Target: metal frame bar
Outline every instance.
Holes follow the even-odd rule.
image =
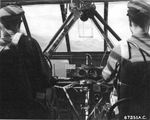
[[[111,49],[115,46],[113,45],[105,34],[105,33],[97,21],[93,16],[92,18],[91,18],[94,23],[103,36],[105,40]]]
[[[3,6],[9,4],[16,4],[17,3],[21,5],[27,5],[42,4],[60,4],[69,3],[72,1],[70,0],[1,0],[1,5]],[[128,0],[84,0],[82,1],[96,2],[115,2],[126,1],[130,1]]]
[[[68,32],[72,26],[76,21],[79,18],[80,18],[81,11],[75,10],[77,11],[71,12],[70,16],[69,16],[61,27],[58,31],[54,36],[50,42],[49,44],[44,51],[45,53],[50,47],[50,49],[47,54],[50,57],[52,57],[52,52],[55,52],[56,50],[63,38]],[[107,32],[108,29],[112,35],[119,41],[121,40],[121,39],[105,21],[101,16],[95,9],[96,8],[90,8],[89,11],[90,9],[90,13],[91,11],[93,15],[94,16],[90,17],[102,35],[107,43],[111,49],[115,46],[114,45],[109,39],[107,36],[106,32]],[[104,30],[102,29],[97,20],[99,20],[104,26]],[[78,16],[78,18],[75,20],[74,20],[76,15],[76,17]],[[106,10],[108,6],[106,3]],[[107,19],[107,16],[105,16],[106,18],[104,19]],[[108,11],[104,11],[107,12],[108,14]],[[55,42],[56,37],[57,39]],[[74,19],[71,18],[74,17]],[[69,24],[67,23],[70,22]],[[77,15],[75,14],[79,14]]]
[[[73,16],[73,13],[71,13],[68,17],[63,24],[59,29],[52,39],[51,40],[47,46],[44,50],[43,52],[46,52],[48,49],[53,43],[57,37],[59,35],[66,25],[70,20]]]
[[[67,13],[65,13],[66,11],[65,12],[65,8],[64,4],[61,4],[60,6],[62,18],[62,21],[65,22]],[[70,52],[71,52],[70,41],[68,33],[65,35],[66,41],[67,51]]]
[[[104,19],[107,24],[108,24],[108,5],[109,3],[108,2],[104,2]],[[104,28],[104,32],[107,37],[108,37],[108,31],[105,25]],[[104,51],[108,50],[107,49],[107,44],[105,40],[104,45]]]
[[[50,54],[53,52],[55,52],[59,45],[62,41],[62,40],[64,37],[68,32],[73,25],[76,21],[77,20],[72,19],[69,24],[64,27],[64,31],[62,33],[58,38],[54,44],[52,46],[48,52]]]
[[[72,109],[73,109],[75,114],[77,118],[77,120],[80,120],[79,114],[74,105],[66,89],[67,88],[63,88],[63,92],[64,91],[67,98],[69,102],[72,107]]]
[[[68,25],[64,26],[64,28],[63,29],[65,30],[63,31],[55,42],[52,46],[48,52],[50,57],[52,52],[55,52],[61,42],[62,42],[62,40],[64,37],[68,32],[72,26],[74,25],[74,23],[78,20],[79,17],[80,17],[80,13],[77,12],[73,17],[72,20],[70,21],[70,23],[68,23]],[[69,21],[68,22],[69,22]]]
[[[28,36],[30,38],[32,38],[29,28],[25,15],[23,13],[22,18],[23,22]]]
[[[122,39],[115,33],[115,32],[105,21],[99,13],[95,10],[93,10],[94,15],[95,15],[100,22],[106,27],[115,38],[119,41]]]
[[[91,55],[93,59],[92,60],[93,65],[98,66],[103,66],[105,65],[110,52],[105,52],[105,58],[102,56],[104,56],[104,52],[69,52],[71,53],[67,52],[53,52],[50,59],[53,60],[68,60],[69,64],[77,64],[75,65],[79,67],[82,65],[80,64],[85,64],[85,57],[88,53],[89,54]],[[103,61],[102,63],[100,62],[102,59],[100,58],[103,58]]]
[[[65,52],[56,52],[52,53],[52,55],[51,59],[71,59],[75,57],[83,57],[87,54],[89,54],[93,56],[94,56],[95,59],[99,59],[103,54],[105,52],[69,52],[71,53]],[[109,52],[108,53],[109,55]]]

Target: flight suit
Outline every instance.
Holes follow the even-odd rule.
[[[150,67],[150,37],[147,33],[142,33],[137,35],[132,35],[132,37],[128,40],[127,45],[120,45],[124,43],[122,43],[113,49],[109,56],[107,64],[105,68],[103,69],[102,74],[103,78],[108,82],[112,80],[113,80],[113,78],[117,76],[116,80],[117,79],[119,79],[117,86],[117,92],[119,101],[120,100],[125,98],[129,99],[123,103],[119,105],[119,112],[121,119],[128,115],[134,116],[135,115],[140,116],[145,115],[148,119],[149,117],[150,105],[149,100],[150,102],[150,91],[149,93],[150,87],[150,71],[149,73]]]
[[[47,90],[45,89],[52,86],[50,82],[51,72],[45,59],[43,55],[40,47],[36,40],[26,37],[28,36],[22,35],[18,42],[18,44],[11,44],[8,48],[8,46],[1,50],[0,55],[0,118],[17,118],[21,119],[26,118],[46,118],[46,110],[35,100],[36,98],[36,93],[38,92],[43,93]]]

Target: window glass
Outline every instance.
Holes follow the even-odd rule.
[[[59,5],[29,5],[27,6],[23,6],[23,8],[25,11],[26,18],[31,32],[33,37],[36,38],[43,50],[61,26],[62,24],[62,18],[61,14],[60,7]],[[103,51],[103,39],[100,35],[98,31],[91,21],[89,20],[85,22],[83,22],[80,20],[78,20],[74,25],[69,32],[69,33],[71,48],[72,51]],[[64,38],[62,42],[60,45],[57,50],[58,51],[65,52],[66,50],[66,45],[65,40]],[[97,3],[96,6],[97,11],[103,16],[103,4],[101,3]],[[24,27],[22,26],[21,30],[25,31]],[[69,11],[68,9],[68,13],[69,15]]]
[[[126,40],[130,37],[131,33],[130,32],[128,18],[126,14],[127,14],[127,2],[111,2],[109,5],[108,21],[108,22],[111,27],[117,34],[122,40]],[[117,41],[110,33],[108,34],[110,38],[114,43],[115,45],[117,42]]]
[[[88,20],[84,22],[79,19],[75,24],[73,28],[70,30],[69,35],[70,33],[71,45],[72,51],[78,51],[76,52],[81,51],[103,51],[104,49],[104,41],[102,36],[100,35],[98,30],[92,21],[89,18]],[[96,9],[99,14],[103,17],[104,8],[104,4],[102,3],[96,3]]]
[[[31,32],[33,37],[38,41],[42,49],[43,49],[47,46],[49,42],[60,27],[62,25],[62,21],[60,8],[59,5],[29,5],[27,6],[23,6],[23,8],[25,11],[25,15],[29,26],[30,32]],[[24,30],[24,28],[22,25],[22,30]],[[66,46],[62,47],[65,48],[66,48]]]
[[[48,44],[52,38],[61,26],[62,24],[62,18],[61,14],[60,7],[59,5],[31,5],[27,6],[23,6],[28,24],[33,37],[38,41],[43,51]],[[94,51],[104,51],[104,41],[102,36],[96,27],[91,20],[87,20],[86,22],[82,22],[79,18],[69,32],[71,51],[75,52]],[[119,35],[122,40],[125,40],[130,37],[130,32],[128,22],[128,17],[126,16],[127,10],[127,2],[111,2],[113,3],[109,3],[108,12],[108,23],[113,30]],[[52,60],[53,70],[53,75],[63,77],[67,76],[66,75],[66,67],[70,63],[66,60]],[[104,14],[104,4],[102,3],[96,3],[96,9],[103,18]],[[66,42],[64,38],[62,42],[56,51],[60,52],[66,52]],[[116,39],[109,33],[108,34],[109,37],[114,44],[118,43]],[[25,30],[23,24],[21,28],[24,32]],[[100,24],[103,29],[103,26],[100,22]],[[68,15],[70,14],[68,9]]]
[[[61,14],[60,7],[59,5],[30,5],[26,6],[23,6],[29,27],[33,37],[37,39],[43,50],[58,30],[62,24],[62,18]],[[94,24],[91,20],[87,20],[86,22],[82,22],[79,18],[74,24],[69,32],[71,50],[74,51],[80,52],[81,51],[103,51],[104,49],[104,41],[102,36]],[[109,3],[108,12],[108,23],[113,30],[120,36],[122,40],[126,40],[130,35],[131,34],[129,28],[128,21],[128,17],[126,16],[127,10],[127,2],[111,2]],[[104,14],[104,3],[95,3],[96,7],[96,9],[103,18]],[[56,51],[66,52],[67,48],[66,47],[66,42],[64,38]],[[117,40],[109,33],[108,32],[109,37],[115,45],[116,43],[117,45]],[[22,30],[24,30],[24,28],[22,25]],[[70,14],[68,9],[68,15]],[[104,27],[101,24],[102,28]]]

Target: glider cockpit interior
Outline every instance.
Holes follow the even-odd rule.
[[[125,3],[129,0],[1,0],[1,7],[12,4],[16,4],[21,6],[25,10],[25,14],[22,17],[24,29],[22,26],[22,28],[26,33],[30,37],[37,37],[43,51],[43,53],[48,62],[52,72],[52,76],[56,79],[56,83],[53,87],[55,88],[54,97],[51,105],[55,114],[53,114],[53,118],[60,119],[79,120],[83,120],[100,119],[105,116],[104,111],[111,106],[109,106],[109,94],[113,87],[99,82],[102,78],[101,73],[103,68],[106,64],[110,51],[121,39],[119,35],[115,31],[109,24],[109,4],[114,3],[118,3],[123,2]],[[33,14],[39,14],[37,10],[41,5],[42,14],[46,15],[51,14],[51,17],[44,17],[41,19],[47,19],[48,22],[52,22],[48,19],[53,19],[52,27],[47,24],[46,31],[41,27],[40,29],[40,23],[43,25],[44,21],[37,20],[37,25],[31,21],[35,18]],[[35,36],[36,32],[42,34],[55,33],[49,37],[45,43],[43,38]],[[45,5],[48,5],[48,7],[52,7],[51,11],[46,11],[49,10]],[[32,15],[32,8],[36,10]],[[59,19],[55,19],[55,16],[59,16]],[[62,23],[62,24],[57,25],[57,22]],[[36,28],[32,29],[32,24]],[[112,36],[114,40],[113,40],[108,36]],[[56,9],[58,10],[54,10],[55,6],[57,6]],[[31,12],[31,16],[27,12]],[[78,31],[74,30],[74,26]],[[37,5],[37,8],[33,7]],[[77,34],[79,34],[77,39]],[[73,44],[77,44],[76,46]],[[63,46],[60,45],[63,44]]]

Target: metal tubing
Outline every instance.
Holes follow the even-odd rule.
[[[53,53],[57,48],[60,43],[64,37],[68,32],[73,25],[76,21],[78,19],[72,19],[69,24],[64,27],[64,30],[58,38],[51,48],[48,52],[50,55],[52,51]]]
[[[60,5],[62,17],[62,21],[65,22],[67,13],[63,13],[65,12],[65,8],[64,4],[62,4]],[[65,35],[66,41],[67,51],[70,52],[71,52],[70,43],[70,41],[68,33]]]
[[[53,43],[58,36],[66,25],[70,20],[72,18],[73,14],[74,13],[71,13],[63,24],[57,32],[53,37],[48,45],[44,50],[43,52],[45,53],[48,49]]]
[[[79,114],[76,109],[70,98],[69,94],[68,94],[66,89],[64,87],[63,89],[64,91],[68,100],[69,100],[69,102],[73,109],[75,113],[75,115],[76,115],[78,120],[80,120]]]
[[[94,15],[96,16],[98,20],[100,20],[103,25],[107,28],[118,41],[122,40],[121,39],[114,31],[105,21],[101,16],[96,10],[93,10]]]
[[[31,37],[31,35],[28,25],[25,15],[23,13],[22,18],[23,22],[28,36],[29,36],[30,39]]]
[[[100,104],[103,99],[102,97],[100,100],[99,98],[99,100],[96,104],[93,109],[89,115],[87,120],[90,120],[90,118],[94,113],[96,109],[98,109],[99,104]]]
[[[104,2],[104,19],[108,25],[108,2]],[[108,31],[105,25],[104,27],[104,31],[107,37],[108,37]],[[104,45],[104,51],[108,50],[107,49],[107,44],[105,40]]]
[[[112,49],[114,46],[105,34],[101,27],[98,23],[94,17],[91,18],[94,23],[103,36],[105,40],[110,47]]]
[[[1,0],[2,7],[3,6],[9,4],[17,4],[15,3],[22,5],[27,5],[42,4],[60,4],[69,3],[72,1],[70,0]],[[115,2],[126,1],[130,1],[128,0],[84,0],[82,1],[89,2],[87,1],[92,2]]]

